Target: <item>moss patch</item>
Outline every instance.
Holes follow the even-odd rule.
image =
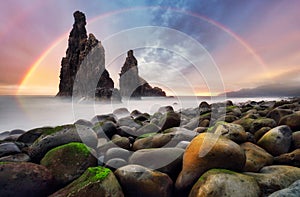
[[[236,172],[225,169],[211,169],[210,172],[215,173],[221,173],[232,174],[236,174]]]
[[[141,139],[149,137],[151,137],[157,134],[158,133],[153,132],[155,133],[149,133],[138,136],[137,139]]]
[[[59,126],[52,128],[49,129],[43,132],[43,135],[50,135],[60,131],[64,129],[65,128],[70,128],[74,126],[72,125],[62,125],[64,126]]]
[[[71,184],[71,185],[69,186],[74,187],[75,192],[76,191],[92,183],[104,180],[109,174],[111,172],[108,168],[104,168],[104,167],[99,166],[97,167],[91,167],[87,169],[83,175],[72,183]]]
[[[210,174],[215,174],[222,173],[234,175],[236,174],[236,172],[225,169],[212,169],[208,171],[201,176],[198,180],[198,182],[204,182]]]
[[[71,154],[75,154],[77,153],[85,155],[83,156],[87,156],[91,153],[90,152],[91,149],[84,144],[82,143],[76,142],[72,142],[70,143],[56,147],[49,151],[49,155],[52,152],[56,151],[60,149],[68,149],[68,152]]]
[[[64,154],[64,160],[67,161],[73,161],[74,157],[74,156],[78,155],[77,156],[81,155],[85,157],[88,157],[90,153],[91,149],[84,144],[77,142],[72,142],[70,143],[56,147],[47,152],[47,153],[44,157],[41,162],[43,165],[48,166],[51,162],[52,164],[52,159],[56,153],[62,150],[65,150],[63,151],[67,154]]]
[[[108,176],[111,171],[110,169],[99,166],[97,167],[91,167],[86,170],[89,172],[89,177],[90,175],[89,181],[93,182],[100,181],[104,179]]]

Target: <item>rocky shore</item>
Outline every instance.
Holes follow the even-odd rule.
[[[260,196],[300,196],[300,98],[294,98],[289,100],[236,103],[231,102],[210,104],[203,102],[193,109],[183,109],[175,112],[171,106],[161,107],[155,114],[144,113],[137,110],[130,112],[125,108],[116,109],[110,114],[96,116],[89,121],[80,119],[71,125],[63,125],[53,128],[49,127],[37,128],[28,131],[16,130],[0,133],[0,196],[126,196],[160,197],[177,196],[201,197],[206,196],[245,196],[249,197]]]

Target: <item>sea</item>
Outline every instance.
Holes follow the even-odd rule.
[[[154,114],[161,106],[172,106],[177,111],[181,109],[193,108],[198,107],[201,102],[205,101],[209,103],[222,102],[229,100],[236,104],[249,101],[268,101],[286,99],[282,97],[265,97],[243,98],[206,97],[190,96],[164,97],[144,97],[140,99],[123,99],[121,103],[110,102],[88,101],[75,101],[72,99],[64,99],[51,96],[0,96],[0,133],[7,131],[11,131],[16,129],[20,129],[26,131],[35,128],[48,126],[52,126],[52,127],[65,124],[71,124],[80,119],[91,120],[95,115],[110,114],[116,109],[121,108],[126,108],[130,111],[137,110],[151,114]]]

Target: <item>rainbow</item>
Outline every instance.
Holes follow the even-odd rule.
[[[263,60],[251,46],[244,40],[242,38],[227,27],[220,23],[210,18],[188,11],[184,11],[179,9],[167,7],[151,6],[145,6],[143,7],[138,7],[128,8],[110,12],[105,13],[97,16],[89,20],[88,23],[92,24],[93,23],[101,19],[122,13],[138,10],[155,9],[168,9],[173,11],[179,13],[195,17],[196,18],[204,21],[218,28],[226,33],[233,38],[245,48],[255,59],[265,70],[267,67],[266,63]],[[20,84],[16,94],[20,94],[20,92],[32,76],[33,74],[39,66],[42,61],[47,57],[49,53],[53,50],[67,37],[68,33],[69,32],[66,32],[52,43],[37,59],[31,66],[30,64],[30,68],[26,73],[22,79],[19,84]]]

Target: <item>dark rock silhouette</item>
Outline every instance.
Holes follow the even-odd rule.
[[[120,92],[121,96],[126,97],[134,97],[138,98],[144,96],[166,96],[166,94],[161,88],[155,87],[154,88],[150,86],[148,82],[139,76],[138,71],[138,66],[137,68],[138,63],[136,59],[133,54],[133,50],[128,50],[126,60],[121,70],[119,82],[120,86]]]
[[[93,34],[89,34],[89,37],[87,37],[86,27],[85,29],[86,19],[84,13],[77,11],[73,14],[75,21],[69,36],[68,44],[68,48],[66,52],[66,57],[62,57],[61,65],[60,80],[58,96],[64,96],[68,97],[75,96],[81,98],[94,98],[95,96],[99,99],[110,99],[116,95],[117,99],[120,99],[118,91],[114,87],[114,83],[105,67],[105,58],[104,49],[100,41],[97,40]]]

